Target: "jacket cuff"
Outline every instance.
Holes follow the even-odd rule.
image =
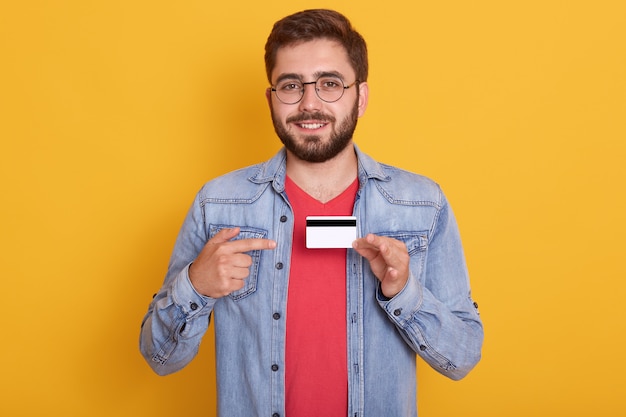
[[[387,315],[395,321],[399,323],[410,320],[414,313],[421,307],[423,300],[423,289],[421,283],[410,274],[406,284],[402,290],[391,299],[384,296],[381,289],[381,284],[378,282],[377,291],[377,299],[380,306],[386,311]]]
[[[171,295],[174,302],[183,312],[189,318],[200,314],[204,311],[209,314],[216,300],[198,293],[191,282],[189,276],[189,271],[190,263],[178,274],[172,286],[172,293]]]

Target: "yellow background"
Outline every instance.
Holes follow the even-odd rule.
[[[0,203],[2,278],[0,309],[0,416],[131,416],[214,415],[214,380],[211,337],[206,338],[198,358],[182,372],[163,378],[152,374],[136,348],[140,323],[151,297],[162,281],[175,236],[196,191],[205,181],[221,173],[268,158],[278,150],[264,96],[263,45],[274,21],[292,12],[311,7],[334,7],[348,15],[369,43],[371,67],[370,106],[357,130],[357,144],[379,160],[430,176],[441,184],[455,208],[464,241],[475,297],[479,302],[486,332],[482,363],[461,383],[446,380],[419,362],[419,407],[421,416],[613,416],[624,412],[626,265],[624,255],[626,232],[626,5],[622,0],[570,1],[540,0],[518,1],[287,1],[257,2],[105,0],[3,1],[0,6]]]

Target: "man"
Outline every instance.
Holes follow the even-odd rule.
[[[479,360],[483,337],[482,325],[470,293],[469,281],[458,231],[451,209],[439,187],[429,179],[378,163],[358,150],[353,141],[353,132],[368,103],[366,44],[344,16],[329,10],[307,10],[277,21],[267,41],[265,59],[270,87],[266,93],[275,129],[284,147],[272,160],[228,174],[207,183],[197,196],[180,231],[163,286],[156,295],[143,322],[140,343],[142,353],[155,372],[162,375],[179,370],[194,358],[212,316],[215,328],[219,415],[232,417],[267,416],[281,417],[320,416],[383,417],[416,416],[416,353],[439,372],[455,380],[464,377]],[[355,216],[358,237],[348,249],[339,247],[307,248],[307,215]]]

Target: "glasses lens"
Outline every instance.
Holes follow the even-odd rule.
[[[319,98],[327,102],[334,102],[339,100],[342,96],[344,92],[344,86],[342,81],[340,78],[333,76],[323,76],[318,79],[316,83],[316,90]]]
[[[276,85],[275,90],[277,97],[280,101],[286,104],[294,104],[298,102],[301,98],[303,94],[303,86],[301,82],[296,80],[284,80]]]

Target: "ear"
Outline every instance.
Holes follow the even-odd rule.
[[[271,89],[269,86],[266,90],[265,95],[266,95],[266,99],[271,108]]]
[[[368,104],[369,92],[369,88],[367,82],[363,82],[359,84],[358,112],[358,117],[360,117],[364,114]]]

